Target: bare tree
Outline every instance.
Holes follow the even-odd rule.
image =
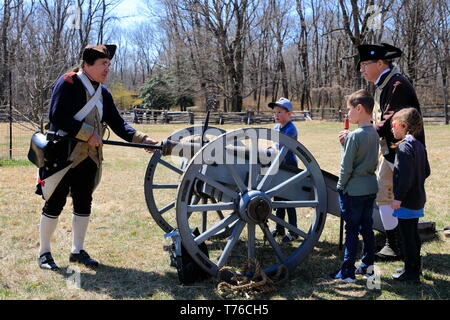
[[[8,37],[11,26],[11,19],[12,11],[14,8],[14,4],[12,0],[5,0],[3,7],[3,13],[1,21],[0,38],[0,46],[1,44],[0,53],[0,105],[6,104],[8,91],[9,88],[7,84],[8,82],[10,70],[10,63],[11,50],[9,46],[9,37]]]
[[[362,44],[367,37],[368,33],[367,23],[369,16],[372,14],[368,12],[364,13],[361,13],[361,7],[360,9],[357,0],[350,0],[351,8],[351,14],[349,15],[347,7],[344,0],[339,0],[339,2],[343,16],[343,21],[344,29],[346,33],[350,39],[354,50],[352,51],[355,52],[356,47]],[[359,71],[355,68],[354,74],[354,78],[355,82],[354,87],[357,88],[361,87],[361,77]],[[353,53],[351,57],[349,57],[353,59],[354,66],[356,66],[358,62],[358,55],[355,53]],[[374,0],[366,0],[366,8],[374,5]],[[360,23],[360,18],[362,15],[362,23]]]
[[[309,68],[308,45],[308,32],[306,24],[305,16],[304,11],[305,11],[302,0],[296,0],[296,9],[300,19],[300,36],[298,40],[299,63],[303,74],[303,85],[301,90],[300,107],[301,111],[305,109],[305,105],[310,103],[310,79]]]
[[[404,25],[403,32],[403,42],[405,43],[404,50],[406,53],[406,57],[407,75],[412,83],[418,82],[417,81],[419,70],[418,70],[420,55],[424,53],[423,41],[425,21],[427,14],[427,9],[428,5],[422,0],[407,0],[402,3],[400,12],[402,13],[401,20],[396,23]]]
[[[427,22],[427,26],[425,29],[428,33],[435,57],[436,61],[436,66],[438,66],[440,70],[443,96],[443,102],[446,116],[445,119],[446,124],[449,124],[448,113],[449,85],[448,77],[449,79],[448,71],[450,63],[450,46],[449,23],[450,10],[448,2],[444,0],[433,1],[430,11],[433,14]]]
[[[271,25],[272,33],[275,38],[276,44],[276,55],[275,78],[273,82],[272,99],[274,102],[278,95],[279,80],[281,80],[282,88],[282,95],[287,98],[289,98],[289,92],[286,67],[283,55],[284,44],[289,31],[288,14],[290,10],[289,2],[276,0],[270,0],[271,13],[272,21]]]
[[[244,66],[245,48],[244,40],[252,21],[252,16],[255,9],[255,1],[249,0],[244,0],[240,1],[236,0],[229,1],[219,0],[208,1],[190,0],[185,3],[200,13],[202,21],[214,37],[219,45],[221,56],[230,85],[231,95],[231,111],[242,111],[244,80]]]
[[[121,0],[5,0],[0,3],[0,104],[6,104],[11,91],[18,108],[42,123],[47,109],[52,84],[58,76],[79,61],[82,48],[88,44],[112,41],[118,45],[112,81],[119,82],[129,89],[138,90],[149,76],[158,73],[170,74],[171,88],[176,92],[188,92],[204,105],[211,99],[223,101],[223,110],[239,111],[246,107],[266,108],[265,103],[282,95],[298,101],[301,109],[316,107],[337,107],[342,104],[343,94],[365,85],[356,66],[358,59],[356,47],[364,43],[388,42],[401,48],[406,54],[396,61],[415,84],[422,103],[448,104],[448,68],[449,62],[448,1],[438,0],[428,3],[422,0],[340,0],[336,2],[320,0],[297,0],[293,2],[285,0],[182,0],[177,2],[168,0],[150,1],[148,21],[129,27],[120,26],[114,10]],[[71,25],[73,4],[79,9],[79,23],[75,26]]]

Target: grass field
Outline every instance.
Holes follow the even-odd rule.
[[[94,193],[93,212],[86,240],[86,250],[102,264],[96,271],[70,264],[68,260],[71,244],[71,207],[70,198],[59,220],[59,224],[52,243],[53,256],[61,268],[60,272],[49,272],[38,269],[36,259],[38,248],[38,226],[43,200],[34,193],[36,169],[22,160],[10,162],[0,161],[0,299],[222,299],[214,292],[218,283],[211,279],[199,282],[192,286],[179,285],[176,270],[169,266],[169,255],[162,249],[166,243],[162,231],[151,218],[146,205],[143,189],[145,170],[150,156],[142,150],[105,146],[102,182]],[[381,274],[380,290],[367,289],[366,280],[360,279],[354,284],[340,284],[329,279],[328,275],[338,268],[338,251],[339,219],[328,214],[324,230],[317,246],[307,260],[290,275],[289,282],[279,287],[277,292],[259,297],[263,299],[287,299],[292,300],[315,299],[450,299],[450,240],[439,231],[433,239],[424,242],[421,253],[423,258],[423,275],[421,284],[402,284],[391,280],[391,274],[398,268],[402,266],[402,262],[378,263]],[[426,126],[428,150],[432,173],[426,184],[428,199],[425,220],[435,221],[438,230],[450,225],[450,171],[449,167],[450,147],[450,126]],[[322,169],[337,174],[340,160],[340,148],[336,138],[342,124],[326,122],[313,121],[296,123],[299,133],[299,139],[315,157]],[[138,129],[150,133],[153,138],[160,140],[186,125],[137,125]],[[79,281],[80,287],[72,285],[76,276]],[[228,130],[239,126],[222,126]],[[19,143],[27,147],[28,139]],[[113,134],[111,138],[117,140]]]

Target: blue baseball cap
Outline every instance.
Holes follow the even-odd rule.
[[[293,111],[293,107],[291,101],[283,97],[278,100],[279,101],[269,103],[268,106],[273,109],[274,107],[278,106],[283,108],[287,110],[288,111]]]

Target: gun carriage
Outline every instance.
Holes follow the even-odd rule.
[[[305,260],[318,242],[325,224],[327,213],[340,217],[336,187],[337,177],[321,169],[312,154],[299,142],[288,136],[267,128],[245,128],[227,132],[210,126],[206,139],[202,139],[205,131],[200,127],[193,127],[177,132],[164,141],[162,150],[155,153],[150,160],[146,171],[144,187],[146,200],[150,213],[162,230],[174,239],[176,253],[171,254],[179,258],[182,253],[180,246],[198,266],[212,276],[218,276],[221,268],[225,266],[240,267],[248,259],[258,259],[267,275],[274,274],[282,265],[291,271]],[[299,240],[286,244],[273,237],[271,231],[277,222],[297,236]],[[277,217],[274,211],[279,208],[296,208],[298,222],[296,227]],[[289,151],[294,153],[299,163],[298,168],[286,167],[282,162]],[[374,207],[374,229],[383,231],[378,209]],[[180,264],[181,259],[172,260],[173,265]],[[166,172],[158,174],[161,169]]]

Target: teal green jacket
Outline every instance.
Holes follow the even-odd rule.
[[[378,186],[375,172],[378,164],[379,144],[379,137],[375,128],[371,125],[367,125],[359,128],[349,133],[344,143],[339,178],[337,185],[337,189],[351,196],[360,196],[372,194],[376,194],[378,190]]]

